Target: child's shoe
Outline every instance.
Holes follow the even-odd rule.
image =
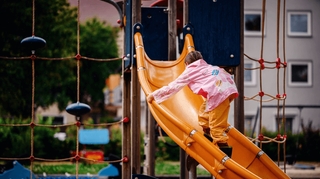
[[[204,136],[211,142],[213,142],[213,140],[211,136],[209,135],[211,134],[205,133],[204,132]]]
[[[211,143],[213,140],[210,134],[210,128],[203,128],[204,135]]]
[[[225,153],[227,156],[231,158],[232,154],[232,147],[227,144],[229,143],[217,143],[217,144],[221,151]]]

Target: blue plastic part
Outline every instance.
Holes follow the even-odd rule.
[[[45,47],[46,43],[46,41],[42,38],[36,36],[32,36],[30,37],[24,38],[21,42],[22,46],[30,50],[35,50]]]
[[[79,142],[82,144],[96,145],[103,144],[108,144],[109,142],[109,133],[108,129],[80,129],[79,134]]]
[[[31,171],[22,166],[18,161],[13,161],[13,168],[5,171],[1,174],[0,175],[0,179],[29,179],[30,177],[30,173]],[[32,178],[36,178],[34,174],[32,174]]]
[[[111,176],[116,177],[114,176],[119,176],[119,172],[117,168],[111,164],[108,165],[108,166],[102,169],[98,172],[98,176],[106,176],[110,177]]]
[[[125,53],[124,55],[125,57],[123,61],[123,70],[125,71],[130,68],[130,67],[132,63],[133,52],[132,47],[133,49],[133,44],[132,31],[133,33],[132,26],[132,0],[127,0],[125,5],[126,7],[125,16],[127,17],[125,23],[126,23],[124,27],[125,35],[124,39],[125,43]]]
[[[202,0],[200,4],[198,0],[189,0],[188,9],[188,15],[189,15],[187,24],[193,27],[193,37],[195,48],[196,50],[200,51],[205,60],[210,64],[214,65],[223,66],[236,66],[240,64],[241,54],[241,34],[243,33],[241,30],[241,22],[242,18],[241,13],[241,1],[229,0],[216,1],[208,0]]]
[[[76,116],[79,117],[90,112],[91,110],[90,106],[88,105],[83,103],[77,102],[78,103],[74,103],[67,106],[66,110],[68,113]]]
[[[142,35],[144,46],[146,52],[150,58],[150,59],[159,60],[168,60],[168,14],[165,10],[168,8],[164,7],[144,7],[142,8],[141,9],[141,16],[142,20],[141,21],[143,28]]]

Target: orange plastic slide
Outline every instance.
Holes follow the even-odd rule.
[[[229,126],[227,133],[229,137],[228,143],[234,148],[230,158],[217,147],[204,137],[202,129],[197,122],[197,112],[204,99],[201,96],[194,94],[187,86],[179,92],[161,104],[157,104],[154,100],[149,106],[150,111],[160,126],[186,153],[192,157],[211,173],[216,179],[224,178],[231,179],[244,178],[248,179],[263,178],[281,179],[290,178],[259,148],[249,140],[245,136],[232,126]],[[157,89],[167,84],[175,79],[182,73],[185,68],[184,59],[188,52],[194,50],[193,37],[189,34],[186,35],[183,51],[178,59],[174,61],[162,61],[150,60],[144,49],[142,36],[140,32],[134,33],[134,40],[136,51],[136,56],[139,81],[144,92],[148,94]]]

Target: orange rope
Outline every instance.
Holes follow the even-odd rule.
[[[105,62],[121,60],[123,59],[119,57],[115,58],[111,58],[107,59],[96,58],[81,56],[81,59],[93,61],[101,62]],[[68,57],[54,58],[42,57],[38,57],[35,59],[33,60],[46,60],[55,61],[53,60],[57,61],[62,60],[60,61],[66,60],[70,60],[75,58],[73,57]],[[8,57],[0,56],[0,59],[9,60],[23,60],[30,59],[30,55],[29,57]]]
[[[58,125],[51,125],[35,123],[32,123],[32,125],[40,127],[57,128],[62,127],[66,127],[75,125],[75,123],[71,123]],[[120,120],[120,121],[109,123],[92,124],[88,124],[84,123],[81,125],[86,126],[97,126],[95,127],[102,126],[110,126],[122,123],[123,121],[124,120]],[[0,124],[0,126],[11,127],[22,127],[31,126],[31,124]]]
[[[80,159],[86,161],[97,163],[114,163],[121,162],[122,159],[118,160],[108,161],[97,161],[92,159],[88,159],[80,156],[79,147],[79,140],[78,136],[80,127],[77,122],[76,124],[77,128],[76,133],[77,133],[76,138],[76,156],[66,158],[56,159],[47,159],[43,158],[35,157],[34,152],[34,127],[38,126],[39,127],[44,127],[55,128],[75,125],[75,123],[72,123],[60,125],[53,125],[39,124],[35,122],[35,110],[34,112],[35,106],[35,60],[49,60],[53,61],[54,60],[58,61],[69,60],[76,58],[74,57],[48,58],[46,57],[36,57],[33,51],[31,56],[25,57],[10,57],[0,56],[0,59],[5,60],[22,60],[31,59],[32,67],[32,93],[31,122],[28,124],[0,124],[0,126],[15,127],[30,127],[30,148],[31,152],[29,157],[13,158],[1,157],[0,155],[0,160],[30,160],[30,178],[32,179],[32,173],[33,169],[34,161],[59,162],[64,161],[76,160],[76,178],[78,178],[79,172],[79,163]],[[86,57],[82,57],[80,54],[80,0],[78,0],[77,25],[77,53],[76,57],[77,61],[77,101],[80,101],[80,59],[93,61],[100,62],[106,62],[120,60],[124,58],[114,58],[106,59]],[[32,35],[35,35],[35,0],[32,0]],[[111,123],[89,124],[81,124],[84,126],[109,126],[121,123],[124,121],[122,120],[117,122]]]
[[[271,138],[266,136],[264,136],[264,140],[260,140],[257,138],[246,137],[251,141],[254,142],[265,143],[269,143],[274,142],[280,144],[284,144],[286,142],[286,138],[285,138],[281,140],[277,140],[276,136],[275,138]]]
[[[57,159],[48,159],[36,157],[34,157],[34,161],[51,162],[60,162],[67,161],[71,161],[76,157],[72,157]],[[98,161],[93,159],[89,159],[84,157],[79,156],[81,157],[78,158],[84,161],[89,161],[93,163],[115,163],[123,161],[121,160],[123,159],[114,160]],[[30,158],[29,157],[19,158],[8,158],[0,157],[0,160],[9,160],[13,161],[18,160],[30,160]]]
[[[282,63],[286,64],[286,57],[285,40],[285,28],[286,22],[285,24],[286,17],[285,11],[286,13],[286,0],[283,0],[283,24],[282,22],[283,29],[282,33],[283,37],[283,60],[284,62]],[[283,149],[284,163],[286,164],[286,143],[283,144]],[[283,79],[283,84],[286,84],[286,77],[285,79],[286,73],[286,68],[284,68],[283,73],[284,78]],[[287,86],[283,85],[283,93],[286,94],[286,87]],[[285,136],[287,134],[286,129],[286,125],[284,125],[284,132]],[[283,112],[282,111],[284,117],[285,115],[285,107],[282,108]],[[283,104],[281,105],[285,106],[286,102],[285,98],[284,97]],[[286,124],[286,118],[283,118],[283,123]],[[284,172],[286,172],[286,166],[285,164],[284,167]]]
[[[264,42],[265,18],[266,4],[266,0],[263,0],[262,3],[261,39],[260,59],[253,58],[246,54],[243,55],[250,60],[256,62],[260,64],[260,66],[253,68],[243,68],[246,70],[259,70],[260,87],[260,91],[256,94],[250,97],[246,96],[245,95],[244,100],[251,100],[258,101],[260,106],[259,110],[260,122],[259,130],[262,131],[262,103],[277,100],[277,117],[278,127],[277,125],[278,137],[273,138],[266,137],[259,133],[259,137],[253,139],[249,137],[250,141],[259,142],[261,149],[263,143],[267,143],[274,142],[278,143],[278,147],[277,151],[278,157],[278,166],[280,163],[280,144],[283,144],[284,160],[285,164],[285,156],[286,144],[285,146],[286,138],[286,126],[285,111],[285,107],[282,107],[282,121],[280,118],[280,105],[285,106],[286,94],[285,83],[286,85],[286,68],[287,66],[285,52],[285,11],[286,9],[285,0],[283,4],[283,25],[282,33],[283,43],[283,60],[281,63],[280,54],[280,48],[279,44],[280,38],[280,20],[281,4],[281,0],[277,0],[277,5],[276,40],[276,60],[267,61],[267,60],[263,58]],[[273,95],[263,92],[262,79],[263,73],[261,71],[265,69],[277,69],[276,82],[277,90],[276,88],[277,94]],[[283,95],[280,95],[280,71],[283,67]],[[282,128],[284,129],[284,136],[280,138],[279,134]],[[266,100],[265,97],[270,97]]]
[[[78,0],[77,18],[77,56],[81,57],[80,52],[80,0]],[[80,100],[80,60],[82,58],[80,58],[78,59],[77,60],[77,102],[81,101]]]
[[[32,0],[32,35],[35,35],[35,0]]]
[[[78,157],[80,157],[79,152],[79,126],[77,126],[77,132],[76,130],[77,135],[76,140],[76,178],[78,178],[79,168],[79,161]]]
[[[264,42],[264,37],[265,21],[265,12],[266,0],[263,0],[262,3],[262,18],[261,23],[262,21],[261,28],[261,44],[260,55],[260,59],[264,60],[263,59]],[[259,101],[260,109],[259,107],[260,112],[259,114],[260,116],[259,121],[260,119],[259,126],[259,131],[262,131],[262,105],[263,97],[264,96],[260,95],[260,103]],[[262,85],[262,68],[259,69],[260,85],[260,92],[263,92]],[[262,143],[260,143],[260,148],[262,148]]]
[[[78,132],[80,125],[78,125],[76,124],[78,123],[72,123],[60,125],[51,125],[41,124],[32,123],[28,124],[0,124],[0,126],[13,127],[28,127],[32,125],[31,129],[32,129],[37,126],[38,127],[46,127],[53,128],[66,127],[77,125],[77,134],[76,143],[77,143],[76,148],[76,156],[77,154],[79,158],[78,160],[83,159],[81,160],[97,163],[114,163],[122,161],[120,160],[116,160],[98,161],[94,160],[85,158],[80,156],[79,153],[79,147]],[[30,161],[43,161],[50,162],[69,161],[75,159],[77,160],[77,156],[70,157],[66,158],[56,159],[51,159],[41,158],[34,156],[32,151],[29,157],[25,157],[17,158],[11,158],[1,157],[0,155],[0,160],[30,160],[32,156],[32,160]],[[116,122],[110,123],[90,124],[83,123],[82,126],[110,126],[119,124],[123,122],[123,120],[121,120]],[[32,142],[34,141],[34,137],[31,141]],[[31,163],[30,167],[32,165]]]
[[[279,28],[280,20],[280,0],[278,0],[277,3],[277,17],[276,34],[276,53],[277,59],[281,59],[279,57],[279,32],[280,26]],[[280,100],[277,100],[277,119],[278,123],[277,130],[279,135],[281,127],[280,118],[280,110],[279,106],[280,104]],[[279,85],[279,78],[280,68],[277,68],[277,94],[280,94]],[[280,164],[280,143],[278,143],[277,149],[278,163],[278,167]]]
[[[76,57],[77,63],[77,102],[81,101],[80,100],[80,61],[81,57],[80,52],[80,0],[78,0],[77,19],[77,53]],[[79,167],[79,159],[78,161],[79,153],[79,129],[80,125],[77,125],[77,129],[76,146],[76,178],[78,179]],[[78,116],[77,118],[79,118]]]
[[[33,50],[31,58],[32,62],[32,102],[31,113],[32,119],[31,123],[34,123],[34,101],[35,95],[34,97],[35,91],[35,63],[34,59],[36,58]],[[35,0],[32,0],[32,35],[35,35]],[[31,125],[31,130],[30,134],[31,136],[30,140],[31,144],[30,145],[31,149],[31,153],[30,157],[32,157],[34,156],[34,129]],[[30,159],[30,178],[32,179],[33,163],[33,159],[31,158]]]

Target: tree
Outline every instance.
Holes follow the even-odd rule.
[[[56,58],[63,57],[74,57],[77,53],[77,9],[70,7],[66,0],[37,0],[35,3],[35,14],[34,29],[35,35],[46,40],[46,47],[36,51],[36,57],[42,57]],[[46,107],[56,102],[59,104],[60,110],[65,109],[69,101],[76,102],[77,88],[76,82],[77,77],[76,68],[76,61],[74,58],[69,60],[52,61],[48,60],[35,60],[35,103],[36,107]],[[31,114],[31,94],[32,87],[31,82],[31,60],[9,60],[1,58],[0,63],[1,67],[0,72],[1,77],[0,84],[0,116],[4,117],[29,117]],[[32,35],[32,1],[6,0],[0,1],[0,19],[3,25],[0,29],[0,56],[4,57],[15,57],[30,56],[30,52],[22,48],[20,44],[21,40]],[[112,58],[117,57],[116,36],[116,30],[95,19],[81,26],[81,48],[82,56],[105,58]],[[100,62],[92,62],[81,60],[81,96],[90,95],[93,101],[100,101],[103,99],[102,92],[102,87],[104,84],[104,78],[118,66],[120,66],[121,62],[106,63]]]
[[[105,22],[101,22],[94,18],[85,23],[84,25],[81,25],[81,43],[80,45],[81,55],[84,56],[102,59],[111,58],[117,57],[118,51],[116,40],[118,29],[113,28],[105,25]],[[85,60],[83,62],[82,60],[81,77],[80,79],[82,83],[80,89],[84,97],[83,101],[87,103],[94,107],[103,107],[103,100],[104,98],[102,90],[105,86],[105,80],[110,74],[119,72],[119,68],[121,64],[121,61],[107,61],[109,62],[101,61],[95,61]],[[96,89],[100,89],[99,91]]]

